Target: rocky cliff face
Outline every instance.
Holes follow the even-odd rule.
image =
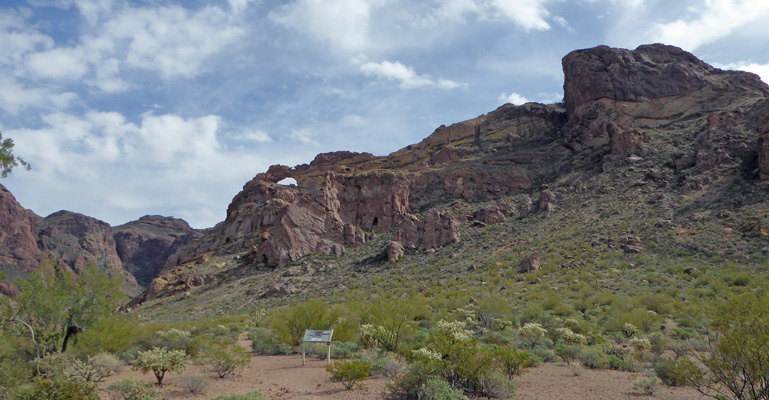
[[[461,241],[460,227],[467,219],[482,223],[499,223],[515,212],[511,206],[492,206],[466,218],[451,211],[453,201],[479,203],[523,193],[540,198],[539,203],[520,208],[522,212],[542,212],[548,215],[555,209],[556,191],[547,189],[548,185],[563,185],[559,178],[571,173],[594,174],[647,159],[657,160],[649,174],[681,191],[706,191],[726,176],[745,175],[757,180],[769,180],[769,88],[753,73],[718,70],[679,48],[657,44],[642,46],[633,51],[602,46],[573,52],[564,57],[564,104],[547,105],[531,103],[520,106],[505,105],[486,115],[438,129],[419,143],[380,158],[367,153],[338,152],[318,155],[312,163],[293,167],[275,165],[248,182],[230,204],[226,220],[197,241],[182,248],[166,265],[166,269],[197,263],[212,254],[245,251],[253,264],[279,268],[310,253],[341,254],[380,234],[388,235],[387,258],[397,261],[404,249],[436,248]],[[276,183],[289,176],[297,180],[298,186],[280,186]]]
[[[17,202],[15,198],[4,186],[0,185],[0,270],[6,273],[11,278],[17,274],[34,270],[46,257],[45,253],[38,248],[37,241],[37,226],[41,218],[29,210],[25,209]]]
[[[139,285],[145,286],[157,276],[165,262],[181,245],[189,243],[201,235],[182,220],[166,217],[148,216],[114,229],[104,222],[84,215],[65,211],[60,211],[43,218],[22,207],[8,190],[0,185],[0,271],[5,274],[7,282],[0,281],[0,293],[7,295],[15,293],[13,287],[8,283],[16,277],[37,270],[46,263],[78,273],[87,265],[92,265],[112,276],[123,277],[130,292],[136,291],[138,278]]]
[[[116,251],[124,269],[133,275],[140,286],[147,286],[153,279],[159,275],[164,264],[182,245],[187,244],[201,236],[199,232],[193,229],[183,220],[170,217],[154,216],[145,216],[136,221],[112,228]]]

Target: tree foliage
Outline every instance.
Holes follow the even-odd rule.
[[[66,351],[68,340],[84,329],[92,325],[100,318],[110,314],[126,297],[122,290],[122,282],[118,279],[109,277],[101,273],[93,265],[83,269],[80,275],[61,273],[46,273],[44,268],[37,274],[32,274],[15,282],[19,288],[19,293],[14,300],[15,305],[6,304],[5,311],[1,313],[0,328],[13,330],[14,334],[27,336],[36,348],[39,355]]]
[[[29,171],[31,165],[21,158],[14,155],[12,151],[14,144],[13,140],[9,138],[3,139],[1,132],[0,135],[0,175],[3,178],[7,177],[15,167],[21,166]]]
[[[769,400],[769,295],[744,294],[719,302],[712,313],[707,340],[707,351],[700,353],[693,353],[706,368],[708,372],[694,382],[700,391],[711,397],[741,400]]]

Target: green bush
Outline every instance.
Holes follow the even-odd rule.
[[[642,392],[642,394],[650,396],[654,394],[658,380],[653,377],[651,378],[644,378],[638,379],[633,382],[633,388],[637,390]]]
[[[200,358],[203,363],[207,365],[222,378],[233,373],[236,369],[245,367],[251,360],[250,354],[243,348],[237,344],[230,344],[213,342],[205,346]]]
[[[127,379],[112,383],[107,390],[112,400],[155,400],[159,399],[159,393],[153,388],[152,384],[148,384],[143,382]]]
[[[246,394],[227,395],[214,398],[211,400],[268,400],[266,396],[259,392],[250,392]]]
[[[50,400],[99,400],[98,390],[95,384],[74,379],[70,379],[62,376],[57,376],[53,377],[39,377],[35,379],[31,388],[18,395],[16,399],[23,400],[37,400],[41,399]]]
[[[339,342],[333,341],[331,347],[331,357],[334,359],[351,359],[356,353],[360,351],[360,347],[354,342]],[[315,343],[309,345],[307,348],[307,353],[319,359],[327,359],[328,345]]]
[[[372,366],[364,361],[356,360],[352,360],[348,361],[338,361],[326,367],[326,370],[332,374],[330,380],[333,382],[341,382],[344,386],[346,390],[350,390],[358,383],[367,379],[370,373]]]
[[[656,375],[665,385],[678,387],[688,385],[693,383],[697,380],[701,373],[693,363],[688,359],[684,358],[679,359],[674,361],[661,359],[656,362],[653,367]]]
[[[167,371],[177,371],[182,372],[185,368],[189,357],[183,350],[173,350],[169,351],[162,349],[154,348],[154,349],[139,353],[136,361],[133,367],[134,370],[140,370],[145,374],[152,370],[160,386],[162,381]]]
[[[431,379],[421,385],[418,392],[418,398],[421,400],[461,400],[465,398],[464,394],[461,390],[451,387],[448,382],[441,379]]]
[[[202,376],[181,376],[176,381],[176,385],[186,390],[190,393],[195,395],[199,394],[203,394],[208,386],[208,381]]]
[[[569,365],[577,359],[582,349],[578,346],[568,345],[562,342],[557,342],[554,348],[554,351],[557,356],[568,365]]]
[[[298,346],[302,337],[307,329],[331,329],[338,319],[340,313],[326,305],[321,299],[314,299],[309,301],[297,304],[291,307],[283,313],[277,313],[271,316],[270,321],[270,325],[279,343],[284,343],[291,346]]]
[[[516,349],[509,346],[503,346],[495,349],[494,354],[496,359],[499,364],[504,375],[510,380],[512,380],[514,376],[517,376],[523,373],[525,369],[529,367],[531,362],[531,355],[525,351]]]
[[[200,342],[187,331],[174,328],[163,331],[156,332],[156,337],[153,348],[155,347],[171,351],[177,350],[182,351],[188,355],[193,357],[198,354],[200,347]]]
[[[252,351],[257,354],[264,355],[284,355],[293,354],[294,350],[293,346],[278,342],[271,329],[263,328],[254,328],[249,332],[248,336],[252,343]]]
[[[136,323],[124,314],[110,314],[97,320],[94,325],[77,336],[77,341],[74,347],[75,353],[82,358],[104,352],[115,354],[121,354],[129,350],[136,342]]]
[[[586,367],[592,369],[608,369],[610,365],[609,362],[608,357],[601,349],[593,347],[584,347],[578,356],[578,360]]]

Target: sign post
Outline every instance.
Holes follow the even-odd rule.
[[[333,334],[333,330],[306,330],[302,342],[302,366],[306,366],[306,343],[321,343],[325,342],[328,348],[327,353],[327,365],[330,365],[331,349],[331,339]]]

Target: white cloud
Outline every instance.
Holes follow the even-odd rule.
[[[269,16],[274,22],[307,34],[311,37],[332,44],[333,47],[343,51],[360,51],[365,49],[370,45],[369,26],[372,11],[386,1],[379,0],[297,0],[270,13]]]
[[[520,105],[530,102],[527,98],[517,93],[514,92],[509,95],[502,93],[498,99],[501,104],[507,103],[511,103],[515,105]]]
[[[236,14],[240,13],[247,8],[249,4],[252,0],[228,0],[229,5],[231,10]]]
[[[353,127],[357,128],[366,126],[369,122],[367,118],[356,114],[348,114],[340,121],[340,125],[348,127]]]
[[[308,128],[301,128],[299,129],[292,129],[288,135],[289,139],[293,141],[298,142],[303,144],[316,146],[320,143],[318,143],[315,138],[317,134],[312,130]]]
[[[652,40],[678,46],[690,51],[694,50],[701,46],[718,40],[730,34],[737,29],[749,23],[762,20],[769,16],[769,3],[765,0],[704,0],[702,5],[697,7],[691,7],[692,18],[681,19],[668,23],[659,23],[654,25],[651,32]]]
[[[527,31],[536,30],[549,30],[550,26],[545,19],[551,14],[543,5],[549,0],[491,0],[491,5],[500,13]]]
[[[419,75],[410,67],[398,62],[383,61],[382,63],[368,62],[360,66],[360,70],[367,76],[371,76],[386,80],[397,82],[401,88],[410,89],[428,86],[435,86],[444,89],[454,89],[467,87],[468,85],[464,83],[459,83],[449,80],[442,79],[437,81],[432,80],[429,75]]]
[[[268,143],[273,141],[271,137],[264,131],[259,129],[254,130],[246,130],[237,137],[241,140],[253,141],[260,143]]]
[[[89,112],[82,116],[66,113],[51,113],[43,116],[44,127],[37,129],[10,129],[7,133],[15,139],[20,155],[32,163],[35,167],[24,176],[25,184],[29,185],[27,192],[38,193],[41,200],[32,200],[26,207],[40,208],[38,202],[44,203],[42,193],[52,190],[61,196],[54,206],[54,211],[62,207],[101,218],[131,210],[141,209],[146,213],[156,213],[161,209],[194,210],[200,214],[182,211],[178,215],[198,227],[210,226],[222,219],[223,207],[235,193],[227,186],[233,181],[241,183],[266,166],[256,155],[242,151],[228,151],[218,139],[222,125],[220,116],[211,115],[195,118],[184,118],[176,114],[154,115],[147,113],[140,116],[138,123],[132,123],[118,112]]]
[[[46,79],[57,79],[72,80],[81,78],[88,70],[88,64],[80,49],[68,48],[55,48],[51,50],[32,54],[28,57],[28,66],[29,70],[34,77]]]
[[[180,7],[148,8],[126,10],[104,25],[105,35],[112,40],[128,42],[128,49],[124,61],[131,68],[155,70],[165,78],[179,76],[190,78],[199,74],[203,63],[206,59],[242,37],[245,33],[245,29],[236,25],[231,25],[227,14],[217,7],[207,7],[192,13]]]
[[[750,62],[741,62],[737,63],[722,64],[714,63],[713,65],[718,68],[730,70],[738,70],[751,72],[756,74],[760,76],[763,82],[769,83],[769,64],[761,64]]]

